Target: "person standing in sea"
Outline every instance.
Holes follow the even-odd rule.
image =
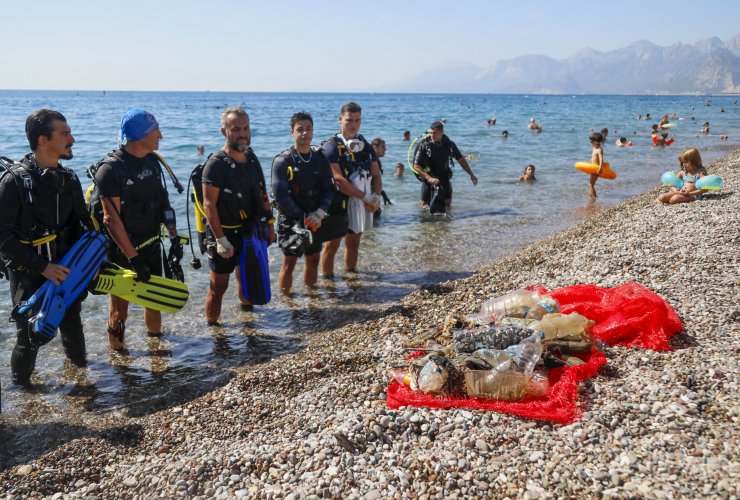
[[[347,102],[341,109],[339,118],[340,132],[334,135],[322,144],[322,152],[330,164],[337,190],[328,215],[317,234],[326,244],[321,255],[322,274],[326,277],[332,277],[334,273],[334,260],[343,237],[345,241],[344,263],[346,271],[353,273],[356,269],[362,232],[372,226],[373,214],[380,206],[380,194],[382,190],[382,181],[376,155],[371,145],[359,132],[361,125],[361,106],[354,102]]]
[[[268,243],[274,242],[275,237],[272,213],[268,200],[264,177],[259,160],[251,148],[251,132],[249,116],[245,110],[239,107],[227,107],[221,115],[221,133],[225,139],[224,148],[209,156],[204,166],[202,176],[203,206],[207,221],[207,241],[210,278],[205,304],[206,318],[209,325],[218,325],[220,316],[223,297],[228,287],[231,273],[237,274],[238,296],[243,310],[251,311],[253,306],[245,297],[238,278],[243,231],[249,226],[263,223],[268,225]]]
[[[414,156],[413,169],[422,182],[421,193],[421,208],[427,208],[432,196],[433,186],[440,186],[445,192],[445,206],[449,209],[452,199],[452,187],[451,183],[452,171],[450,167],[450,160],[455,159],[470,177],[470,179],[474,186],[478,184],[478,179],[473,173],[466,160],[454,142],[449,139],[444,133],[444,125],[438,121],[431,124],[428,135],[420,144]]]
[[[60,160],[72,160],[72,147],[75,141],[65,117],[59,112],[41,108],[27,117],[25,131],[32,152],[0,175],[0,257],[10,285],[10,296],[14,306],[29,299],[47,279],[58,286],[68,277],[69,269],[57,263],[82,235],[85,230],[95,230],[85,205],[80,182],[74,172],[60,164]],[[23,386],[31,385],[30,377],[35,368],[39,344],[31,340],[29,318],[22,314],[16,320],[16,341],[10,360],[13,383]],[[86,367],[86,349],[80,313],[81,303],[88,294],[84,293],[68,307],[59,326],[64,353],[75,366]],[[44,243],[50,233],[55,236],[50,242]]]
[[[286,294],[291,291],[294,271],[298,258],[305,254],[304,273],[304,285],[311,288],[316,284],[322,243],[318,237],[312,239],[311,243],[306,245],[297,240],[301,237],[291,228],[297,226],[307,228],[314,233],[319,230],[333,200],[334,186],[331,169],[325,157],[318,148],[314,149],[311,145],[313,137],[313,120],[311,115],[305,112],[296,112],[291,118],[290,126],[294,144],[288,149],[280,153],[274,158],[272,166],[272,194],[278,209],[278,240],[283,256],[278,282],[281,291]]]
[[[122,146],[101,160],[94,175],[94,181],[101,201],[104,224],[114,245],[109,255],[110,261],[122,267],[135,271],[137,281],[147,282],[152,275],[162,276],[163,264],[161,254],[161,224],[165,225],[170,237],[177,237],[175,213],[171,206],[168,193],[162,181],[162,170],[155,154],[162,136],[158,122],[152,114],[142,109],[132,108],[121,119],[121,138]],[[108,327],[108,337],[111,348],[115,350],[125,350],[124,337],[129,301],[110,294],[110,307]],[[150,308],[144,308],[144,320],[148,335],[158,337],[162,335],[161,312]]]

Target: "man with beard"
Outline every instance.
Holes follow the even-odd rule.
[[[267,195],[264,174],[258,159],[250,147],[251,135],[249,116],[241,107],[227,107],[221,115],[221,133],[226,138],[223,148],[209,157],[205,164],[202,177],[203,204],[208,226],[207,230],[210,282],[205,304],[207,321],[211,325],[218,325],[223,297],[228,287],[230,274],[236,273],[239,297],[243,310],[250,311],[254,306],[247,300],[239,278],[239,262],[243,231],[254,230],[260,224],[268,225],[268,243],[274,242],[275,237],[272,214]]]
[[[85,206],[80,183],[74,172],[60,165],[58,161],[73,159],[72,146],[75,140],[64,116],[59,112],[40,108],[26,119],[25,130],[32,152],[0,174],[0,254],[10,282],[10,296],[15,306],[27,300],[47,279],[59,286],[67,277],[71,269],[55,263],[80,239],[86,227],[92,231],[93,226]],[[80,314],[82,301],[87,297],[84,293],[67,308],[59,327],[65,354],[77,367],[86,365],[85,342]],[[27,317],[19,316],[16,320],[17,340],[11,356],[12,376],[15,384],[28,385],[35,366],[38,349],[29,336],[29,322]]]

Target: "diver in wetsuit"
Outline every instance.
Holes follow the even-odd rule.
[[[64,116],[55,110],[39,109],[28,116],[25,126],[26,133],[32,152],[0,174],[0,257],[7,269],[11,298],[14,306],[28,299],[48,279],[58,285],[68,276],[69,269],[56,263],[82,235],[86,228],[93,231],[93,225],[85,205],[80,182],[73,171],[62,166],[58,161],[73,159],[72,147],[75,141]],[[34,370],[39,346],[30,335],[28,316],[22,315],[16,318],[16,343],[11,356],[12,382],[25,386],[30,385],[30,376]],[[67,310],[59,327],[65,355],[76,366],[86,366],[86,350],[80,311],[85,292]]]
[[[451,204],[452,194],[450,159],[455,159],[468,174],[473,184],[477,184],[478,180],[470,168],[466,160],[460,152],[455,143],[444,134],[444,125],[438,121],[431,124],[428,136],[422,141],[415,154],[414,159],[413,169],[423,182],[421,190],[421,208],[427,207],[431,200],[433,186],[439,186],[445,190],[445,204],[448,209]]]
[[[304,284],[310,287],[316,284],[322,243],[321,239],[312,235],[310,244],[292,229],[297,225],[301,228],[306,228],[314,233],[319,230],[333,199],[335,189],[331,168],[328,162],[320,150],[311,146],[313,135],[313,120],[310,114],[303,112],[297,112],[291,118],[291,134],[294,140],[293,146],[277,155],[273,161],[272,172],[272,192],[279,211],[278,222],[278,240],[284,257],[279,276],[279,285],[284,294],[291,290],[293,272],[298,258],[305,254]]]
[[[94,175],[102,206],[104,223],[110,238],[116,244],[112,249],[109,256],[110,261],[122,267],[136,271],[136,281],[147,282],[152,275],[161,276],[163,272],[161,248],[161,224],[164,224],[171,238],[177,236],[175,213],[170,204],[159,161],[153,152],[158,149],[162,134],[157,121],[153,115],[142,109],[132,108],[121,119],[121,137],[125,144],[105,157],[100,163]],[[107,331],[110,347],[115,350],[126,350],[124,342],[125,324],[128,314],[128,300],[110,294],[110,311]],[[150,308],[144,308],[144,320],[149,336],[158,337],[162,335],[161,312]]]

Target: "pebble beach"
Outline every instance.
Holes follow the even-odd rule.
[[[139,418],[117,412],[62,417],[51,436],[42,435],[27,448],[39,450],[29,462],[0,464],[0,497],[14,498],[368,498],[559,498],[563,497],[734,498],[740,494],[740,220],[740,149],[708,165],[708,173],[723,176],[725,188],[695,203],[667,206],[656,204],[657,188],[589,218],[570,229],[537,242],[474,273],[471,277],[422,288],[382,311],[372,320],[305,336],[306,348],[259,365],[234,369],[235,375],[227,385],[190,402]],[[609,287],[636,280],[666,299],[679,314],[685,329],[672,338],[670,352],[606,346],[607,363],[594,378],[583,381],[579,398],[582,417],[571,425],[559,425],[487,411],[386,408],[387,369],[403,358],[403,342],[439,328],[447,316],[474,313],[484,300],[521,287],[540,286],[551,289],[584,282]],[[0,415],[0,441],[10,428]]]

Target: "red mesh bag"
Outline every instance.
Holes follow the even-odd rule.
[[[591,330],[592,334],[610,345],[647,348],[655,350],[670,350],[668,339],[683,328],[676,311],[661,297],[636,282],[629,282],[617,287],[607,288],[591,285],[574,285],[553,290],[548,293],[560,303],[562,314],[577,312],[597,323]],[[392,381],[387,390],[387,404],[389,408],[396,409],[401,406],[425,406],[433,408],[462,408],[492,410],[534,419],[551,421],[565,424],[574,422],[581,414],[577,401],[579,381],[594,376],[599,368],[607,362],[604,354],[593,349],[591,354],[582,358],[586,363],[578,366],[554,369],[549,372],[550,388],[545,396],[537,398],[530,397],[514,402],[493,399],[448,397],[438,398],[418,392]],[[544,288],[538,287],[540,293],[546,293]]]
[[[577,366],[552,369],[548,375],[550,386],[545,396],[539,397],[526,397],[519,401],[507,401],[492,399],[461,397],[436,397],[412,390],[393,380],[387,390],[387,406],[395,410],[401,406],[424,406],[432,408],[462,408],[498,411],[528,418],[568,424],[579,418],[582,412],[577,403],[579,381],[594,376],[599,368],[607,363],[603,353],[593,349],[590,354],[581,357],[587,363]]]
[[[609,344],[630,347],[638,347],[661,351],[671,350],[668,338],[682,330],[682,324],[676,312],[664,299],[645,287],[635,282],[628,282],[613,288],[606,288],[593,285],[573,285],[553,290],[547,293],[560,303],[562,313],[566,314],[576,312],[596,322],[590,333]]]

